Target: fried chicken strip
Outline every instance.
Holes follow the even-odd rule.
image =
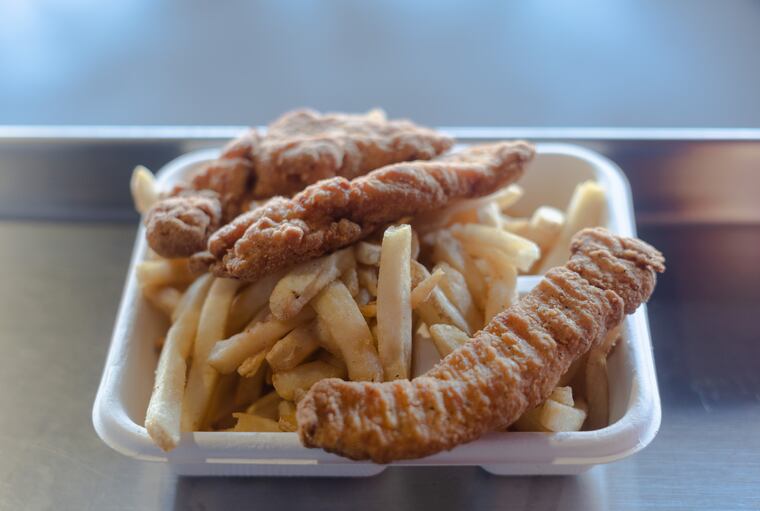
[[[407,216],[437,210],[456,200],[486,195],[518,179],[534,155],[534,147],[526,142],[503,142],[470,147],[461,152],[430,161],[417,161],[390,165],[353,180],[337,177],[311,185],[291,199],[276,197],[260,207],[242,215],[215,233],[209,240],[208,249],[218,261],[211,267],[217,275],[254,281],[264,275],[330,252],[362,239],[381,226]]]
[[[448,150],[454,142],[451,138],[405,120],[387,120],[383,111],[374,110],[364,114],[320,114],[312,110],[297,110],[285,114],[271,124],[264,136],[251,129],[228,145],[218,159],[192,178],[190,185],[177,187],[146,215],[146,227],[149,245],[163,257],[185,257],[204,250],[210,234],[247,209],[251,200],[281,195],[291,195],[320,180],[336,176],[350,179],[391,163],[430,159]],[[200,200],[193,191],[206,191]]]
[[[607,332],[649,298],[655,286],[657,272],[664,272],[664,259],[658,251],[640,240],[615,236],[602,228],[583,230],[573,238],[571,258],[567,265],[550,270],[540,284],[516,304],[498,315],[466,344],[450,354],[428,373],[411,381],[404,380],[382,383],[347,382],[337,379],[323,380],[314,385],[297,406],[298,435],[306,447],[318,447],[356,460],[369,459],[379,463],[426,456],[476,439],[487,432],[505,429],[528,409],[544,401],[572,362],[605,337]]]

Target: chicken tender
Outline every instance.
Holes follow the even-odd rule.
[[[208,248],[217,261],[211,268],[217,275],[248,280],[255,280],[268,273],[320,256],[362,239],[381,226],[404,217],[440,209],[455,200],[484,196],[516,180],[523,174],[526,165],[534,156],[534,146],[525,142],[503,142],[470,147],[460,152],[430,161],[417,161],[390,165],[350,181],[342,177],[336,177],[311,185],[291,199],[276,197],[260,207],[242,215],[223,227],[210,238]]]
[[[426,456],[473,440],[490,431],[505,429],[530,408],[544,401],[572,362],[605,337],[606,333],[648,299],[655,286],[657,272],[664,272],[664,259],[658,251],[640,240],[618,237],[600,228],[583,230],[573,238],[571,258],[567,265],[549,270],[540,284],[515,305],[499,314],[467,343],[450,354],[428,373],[411,381],[398,380],[384,383],[348,382],[337,379],[326,379],[315,384],[297,406],[298,435],[306,447],[318,447],[356,460],[369,459],[379,463]]]

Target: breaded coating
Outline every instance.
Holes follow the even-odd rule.
[[[154,251],[165,257],[186,257],[192,255],[188,250],[205,245],[207,240],[200,231],[194,231],[195,237],[191,239],[188,230],[174,228],[183,224],[169,222],[168,212],[197,211],[189,198],[193,190],[206,190],[215,192],[218,205],[213,207],[222,213],[220,224],[225,224],[247,209],[252,200],[280,195],[290,196],[312,183],[335,176],[352,178],[388,164],[410,160],[432,158],[448,150],[454,141],[444,135],[404,120],[387,120],[380,111],[372,111],[366,114],[323,114],[310,110],[297,110],[284,115],[270,125],[264,136],[251,129],[226,146],[219,158],[194,175],[189,184],[176,187],[168,196],[183,196],[184,205],[175,200],[168,206],[159,202],[154,208],[161,210],[164,221],[160,229],[147,223],[148,239]]]
[[[145,216],[146,234],[148,243],[153,250],[164,257],[172,258],[183,257],[205,249],[208,237],[221,226],[222,213],[217,193],[206,191],[202,192],[184,193],[178,196],[163,199],[151,208]]]
[[[574,238],[571,261],[565,266],[549,270],[540,284],[513,306],[499,314],[467,343],[450,354],[425,375],[410,381],[399,380],[383,383],[348,382],[337,379],[323,380],[314,385],[297,406],[298,435],[306,447],[318,447],[357,460],[369,459],[381,463],[430,455],[476,439],[487,432],[505,429],[528,409],[544,401],[572,362],[605,337],[606,333],[649,297],[655,285],[656,273],[664,271],[664,259],[658,251],[640,240],[618,237],[600,228],[581,231]]]
[[[260,207],[242,215],[216,232],[209,241],[208,249],[218,260],[211,268],[217,275],[254,281],[264,275],[330,252],[362,239],[379,227],[404,217],[440,209],[455,200],[486,195],[518,179],[535,153],[532,144],[520,141],[480,145],[431,161],[417,161],[390,165],[353,180],[337,177],[311,185],[291,199],[276,197]]]
[[[287,113],[271,124],[256,154],[255,168],[257,177],[253,195],[258,199],[280,195],[289,196],[318,181],[336,176],[350,179],[389,164],[413,160],[427,160],[445,152],[454,144],[452,139],[432,130],[418,126],[408,120],[387,120],[381,111],[372,111],[362,115],[352,115],[336,113],[323,114],[307,109]]]

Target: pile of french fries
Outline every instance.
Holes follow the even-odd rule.
[[[517,275],[540,273],[567,260],[571,235],[583,228],[605,224],[605,191],[594,181],[579,183],[565,212],[550,206],[539,207],[527,218],[511,216],[510,210],[524,193],[515,184],[485,198],[461,201],[435,214],[406,219],[354,245],[252,283],[195,274],[187,259],[166,260],[153,255],[137,267],[137,276],[144,298],[170,319],[170,328],[156,346],[160,351],[154,387],[144,422],[149,435],[164,450],[175,448],[183,431],[295,432],[295,405],[315,382],[325,378],[341,378],[358,381],[384,381],[417,376],[464,343],[496,315],[517,300]],[[617,337],[616,333],[574,365],[548,400],[516,422],[515,429],[533,431],[573,431],[603,427],[608,419],[607,357]],[[132,189],[137,209],[143,213],[158,196],[150,172],[138,167],[133,177]]]

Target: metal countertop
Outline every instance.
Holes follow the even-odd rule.
[[[637,139],[593,138],[581,133],[553,133],[552,138],[579,142],[609,155],[627,172],[634,192],[640,236],[664,250],[670,265],[648,307],[664,414],[661,430],[651,446],[624,461],[598,467],[578,477],[495,477],[477,468],[390,468],[377,477],[364,479],[178,478],[164,465],[133,461],[111,450],[98,439],[89,420],[137,227],[126,186],[132,165],[143,162],[154,168],[189,149],[220,143],[215,139],[179,136],[177,131],[137,130],[132,137],[86,133],[68,137],[5,133],[0,142],[0,350],[0,509],[232,509],[244,504],[287,509],[581,509],[760,509],[760,363],[760,335],[755,325],[760,306],[760,207],[757,202],[760,132],[714,136],[712,141],[689,140],[675,132],[647,140],[645,131]]]

